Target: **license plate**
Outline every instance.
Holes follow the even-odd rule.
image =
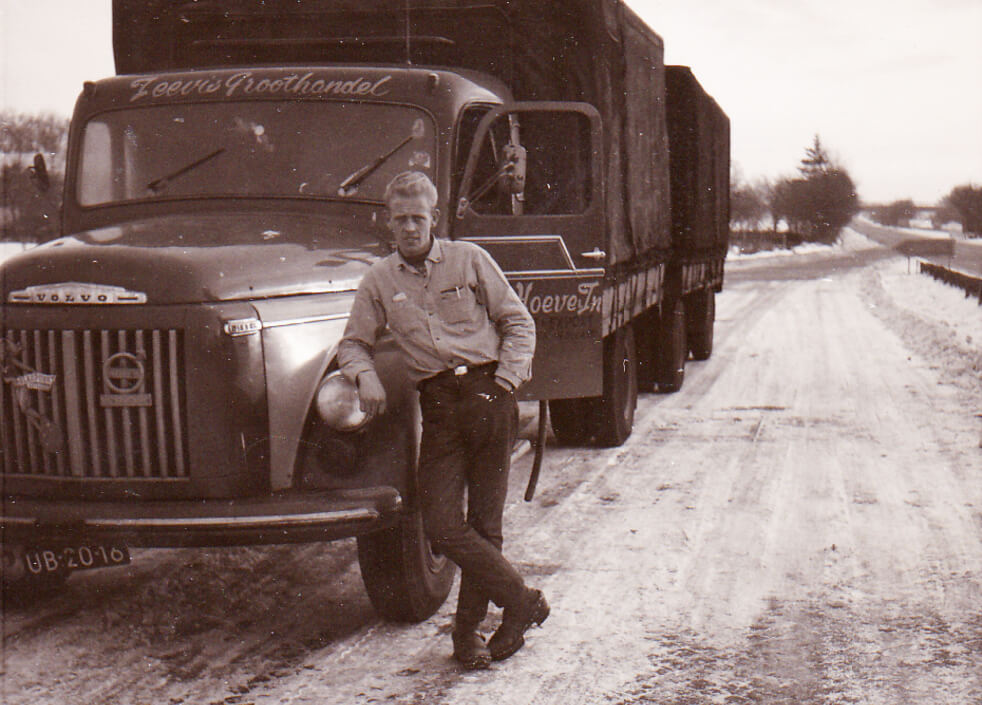
[[[24,554],[24,558],[28,572],[37,575],[124,565],[130,563],[130,556],[126,546],[87,545],[27,549]]]

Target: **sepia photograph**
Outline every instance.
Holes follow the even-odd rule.
[[[982,700],[982,4],[977,0],[747,0],[0,0],[0,705],[979,705]]]

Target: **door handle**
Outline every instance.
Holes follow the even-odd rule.
[[[591,251],[581,253],[581,256],[588,259],[597,260],[603,260],[606,256],[606,252],[596,247]]]

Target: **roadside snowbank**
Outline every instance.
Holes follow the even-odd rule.
[[[938,368],[944,381],[953,384],[967,393],[966,402],[973,406],[973,413],[982,412],[982,308],[975,297],[966,297],[962,289],[944,284],[920,272],[916,257],[908,264],[907,258],[899,254],[869,267],[874,276],[864,276],[859,286],[873,313],[897,334],[909,347]],[[860,250],[876,245],[858,232],[848,228],[843,231],[846,245]]]
[[[879,246],[851,228],[844,228],[837,242],[832,245],[828,245],[816,243],[805,243],[788,249],[764,250],[743,255],[736,246],[730,249],[727,256],[727,260],[755,260],[779,257],[826,254],[831,255],[837,255],[846,252]]]

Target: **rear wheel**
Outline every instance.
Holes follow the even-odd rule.
[[[638,363],[637,367],[638,383],[640,392],[651,392],[657,390],[658,378],[658,369],[657,365],[658,353],[659,319],[657,310],[648,310],[636,318],[633,324],[636,352]]]
[[[638,395],[637,357],[632,326],[626,326],[618,330],[605,341],[604,360],[604,394],[601,400],[600,419],[598,431],[598,444],[606,446],[620,446],[629,437],[632,431]]]
[[[638,367],[633,332],[630,326],[625,326],[606,338],[604,342],[603,363],[603,396],[590,398],[551,400],[549,404],[551,424],[558,441],[565,445],[582,445],[593,441],[602,446],[619,446],[631,435],[638,394]]]
[[[658,363],[658,391],[664,393],[670,393],[678,391],[682,386],[684,381],[685,365],[689,350],[687,340],[687,328],[684,302],[679,298],[672,306],[663,312],[660,324]]]
[[[598,397],[592,398],[558,399],[549,400],[549,418],[552,429],[559,444],[567,446],[577,446],[589,443],[595,432],[594,418],[597,413]]]
[[[689,349],[695,360],[707,360],[711,356],[713,348],[713,333],[715,317],[715,292],[710,289],[704,289],[692,295],[692,303],[687,309],[687,332]]]
[[[449,593],[454,579],[455,565],[445,557],[434,553],[424,533],[421,513],[417,511],[405,517],[394,527],[358,537],[358,555],[363,581],[373,606],[380,616],[393,621],[417,622],[427,619],[443,604]]]

